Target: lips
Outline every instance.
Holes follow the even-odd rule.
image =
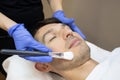
[[[71,48],[78,45],[80,42],[81,41],[77,38],[75,38],[71,40],[70,43],[69,48]]]

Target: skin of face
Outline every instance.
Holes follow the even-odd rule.
[[[52,65],[52,68],[53,66],[55,70],[68,70],[73,69],[77,67],[78,67],[86,62],[90,57],[90,50],[86,43],[85,44],[85,40],[83,40],[81,36],[75,32],[72,31],[69,27],[69,26],[59,23],[51,23],[53,24],[48,24],[44,26],[37,31],[35,35],[35,39],[44,44],[49,48],[52,49],[53,52],[66,52],[70,51],[73,52],[74,56],[73,60],[67,60],[54,58],[52,62],[48,64]]]

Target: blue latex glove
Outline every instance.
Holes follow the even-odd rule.
[[[77,26],[75,23],[69,23],[71,24],[67,24],[71,27],[72,30],[76,32],[85,40],[86,40],[86,37],[82,32]]]
[[[49,49],[44,45],[39,42],[38,42],[35,40],[34,39],[30,33],[25,29],[23,24],[17,24],[13,26],[8,30],[9,35],[12,37],[13,37],[15,44],[17,50],[25,50],[32,49],[47,53],[47,52],[51,52],[51,50]],[[31,61],[38,62],[51,62],[52,61],[52,57],[48,56],[41,57],[41,56],[34,57],[32,56],[25,56],[27,57],[22,57],[24,58]]]
[[[76,32],[84,39],[86,39],[85,35],[84,35],[80,29],[76,26],[74,22],[75,22],[73,18],[67,18],[62,10],[60,10],[56,11],[53,15],[53,17],[57,18],[59,20],[63,23],[69,25],[72,30]]]

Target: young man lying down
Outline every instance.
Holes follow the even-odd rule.
[[[67,25],[63,24],[58,20],[54,18],[51,18],[39,23],[38,28],[34,36],[35,36],[36,39],[44,44],[53,51],[56,52],[64,52],[69,51],[73,52],[74,56],[73,60],[68,60],[53,58],[53,61],[49,63],[36,63],[28,62],[22,58],[18,57],[10,58],[2,64],[4,65],[7,64],[4,67],[7,73],[7,80],[31,80],[40,80],[45,79],[38,76],[42,76],[44,75],[39,73],[40,71],[45,72],[52,72],[57,74],[67,80],[84,80],[82,79],[91,80],[111,80],[116,79],[114,80],[119,80],[119,75],[118,75],[120,71],[119,60],[120,59],[118,54],[120,51],[120,49],[118,48],[114,50],[112,55],[109,55],[110,52],[100,48],[86,41],[77,33],[72,31]],[[0,25],[1,27],[3,26],[8,27],[16,25],[17,23],[9,19],[1,14],[2,17],[0,19],[3,19],[0,21]],[[19,26],[20,29],[24,27],[23,25],[18,25],[17,30]],[[37,69],[39,70],[39,72],[36,70]],[[19,39],[21,38],[17,37],[15,38],[19,38]],[[8,28],[4,29],[7,30]],[[41,59],[43,58],[38,57]],[[43,60],[38,60],[41,61]],[[47,79],[50,80],[52,79]],[[3,20],[3,24],[2,22]],[[17,71],[17,75],[16,73]]]
[[[66,25],[62,23],[58,20],[54,18],[50,18],[43,21],[38,24],[38,28],[36,31],[34,36],[36,40],[43,43],[44,44],[54,52],[69,52],[69,51],[73,52],[74,56],[73,60],[67,60],[54,58],[52,62],[48,63],[42,63],[38,62],[35,67],[40,71],[45,72],[53,72],[63,77],[64,79],[69,80],[119,80],[120,78],[119,73],[120,75],[120,48],[115,49],[109,57],[103,61],[104,62],[99,63],[92,59],[90,56],[91,51],[86,41],[77,33],[71,30],[68,25]],[[97,52],[96,53],[97,55]]]

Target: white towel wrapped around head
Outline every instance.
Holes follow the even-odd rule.
[[[35,69],[34,64],[35,66],[35,63],[24,59],[16,55],[15,55],[11,57],[10,57],[3,62],[3,67],[6,72],[7,72],[7,76],[6,80],[62,80],[64,79],[56,75],[52,75],[51,77],[51,74],[47,73],[41,72]],[[100,48],[93,44],[89,42],[87,42],[88,46],[90,47],[91,53],[91,57],[97,61],[100,62],[104,61],[109,55],[110,52]]]

